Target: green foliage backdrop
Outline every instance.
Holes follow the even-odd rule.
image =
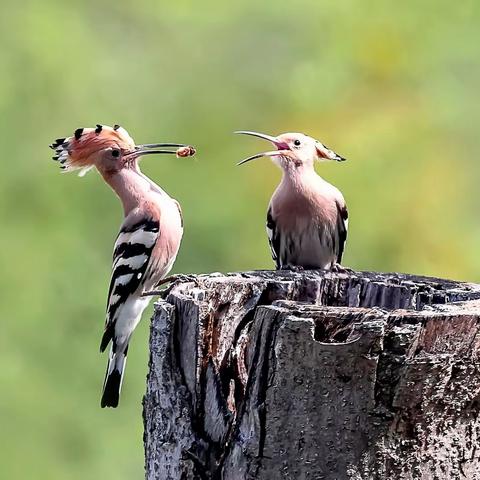
[[[353,268],[398,271],[480,281],[479,129],[480,35],[479,1],[426,0],[401,2],[339,0],[335,2],[302,1],[127,1],[3,0],[0,6],[0,136],[2,163],[0,178],[0,320],[0,479],[127,479],[143,477],[141,405],[147,361],[148,313],[133,339],[121,406],[118,410],[100,410],[99,397],[106,358],[98,353],[113,240],[122,217],[119,202],[94,172],[84,178],[60,174],[47,146],[54,138],[71,134],[75,128],[99,123],[124,125],[138,142],[177,141],[193,143],[198,149],[197,159],[147,158],[142,169],[183,204],[186,229],[175,272],[228,271],[272,267],[264,230],[265,206],[281,174],[267,159],[237,169],[234,162],[267,146],[262,141],[231,135],[235,129],[254,129],[274,134],[298,130],[317,137],[349,159],[346,164],[319,164],[318,171],[344,192],[351,218],[345,263]]]

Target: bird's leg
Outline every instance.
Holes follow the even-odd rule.
[[[302,272],[305,270],[304,267],[295,265],[288,264],[286,265],[282,265],[279,269],[279,270],[297,272]]]
[[[185,274],[176,274],[164,278],[157,283],[154,290],[142,293],[142,296],[148,296],[163,295],[170,292],[173,287],[180,283],[185,283],[194,282],[198,287],[198,280],[195,275]],[[158,288],[168,283],[170,285],[162,290],[158,290]]]
[[[157,285],[158,286],[162,285],[166,283],[176,283],[174,284],[192,282],[197,284],[198,282],[197,276],[192,274],[176,274],[165,278],[165,279],[161,280]]]
[[[354,273],[354,270],[348,267],[343,266],[338,263],[332,263],[330,270],[331,272],[336,273]]]

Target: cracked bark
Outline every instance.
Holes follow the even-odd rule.
[[[400,480],[480,479],[480,419],[480,285],[407,275],[360,272],[344,273],[259,271],[255,272],[198,276],[197,281],[176,285],[155,307],[150,340],[151,355],[144,407],[146,479],[206,479],[241,480],[245,479]]]

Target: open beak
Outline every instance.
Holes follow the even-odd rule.
[[[268,157],[281,156],[286,154],[290,149],[287,143],[279,141],[277,138],[269,135],[257,132],[249,131],[237,131],[233,133],[246,135],[253,136],[264,139],[271,142],[278,150],[264,152],[251,156],[237,163],[237,165],[241,165],[255,159],[263,157]]]
[[[184,149],[188,148],[192,150],[192,155],[194,154],[195,150],[191,147],[185,144],[173,143],[155,143],[153,144],[144,144],[136,146],[132,154],[136,158],[146,155],[157,154],[173,154],[178,156],[180,149]],[[168,148],[175,148],[174,150],[166,149]]]

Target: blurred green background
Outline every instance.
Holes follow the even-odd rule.
[[[356,269],[411,272],[480,282],[480,237],[479,164],[480,2],[473,0],[458,2],[428,0],[400,2],[338,0],[334,2],[219,1],[189,2],[127,1],[3,0],[0,7],[0,138],[3,164],[0,175],[0,313],[0,479],[140,479],[143,475],[141,404],[146,375],[149,309],[132,342],[121,406],[116,410],[100,410],[99,401],[106,358],[98,353],[110,270],[111,250],[122,215],[118,200],[95,172],[83,178],[61,174],[47,146],[55,138],[71,135],[77,127],[119,123],[140,143],[160,141],[190,142],[198,148],[197,159],[149,158],[142,162],[143,170],[182,203],[186,226],[183,244],[175,266],[175,272],[231,271],[272,267],[263,226],[267,204],[281,174],[267,159],[237,169],[235,162],[266,147],[263,141],[231,135],[236,129],[253,129],[273,134],[299,130],[320,139],[350,161],[318,165],[318,171],[343,191],[350,211],[350,231],[344,263]]]

